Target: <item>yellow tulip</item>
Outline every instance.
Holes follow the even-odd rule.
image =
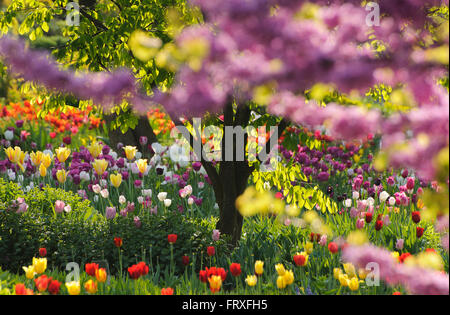
[[[314,245],[312,242],[307,242],[305,245],[305,251],[306,251],[308,255],[312,253]]]
[[[43,153],[40,151],[36,151],[38,152],[31,152],[30,155],[30,159],[33,165],[36,166],[40,165],[42,161]]]
[[[87,147],[88,150],[93,157],[96,158],[99,156],[102,151],[103,145],[97,142],[93,142],[90,146]]]
[[[294,281],[294,276],[293,271],[289,270],[287,270],[283,276],[284,280],[287,286],[288,285],[289,285],[293,283]]]
[[[277,281],[277,287],[280,289],[284,289],[286,286],[287,285],[284,277],[282,276],[278,276]]]
[[[287,272],[286,271],[284,267],[283,264],[279,264],[275,265],[275,268],[279,276],[285,276],[283,275]]]
[[[263,274],[263,270],[264,262],[259,260],[255,262],[255,272],[257,275],[261,275]]]
[[[140,173],[144,174],[147,169],[148,163],[147,164],[147,159],[140,159],[136,161],[136,164],[140,172]]]
[[[56,155],[58,159],[61,163],[64,163],[70,155],[71,154],[71,150],[69,148],[65,147],[60,147],[55,150],[56,154]]]
[[[356,163],[358,163],[360,160],[360,156],[358,155],[354,155],[353,158]]]
[[[363,280],[367,277],[368,271],[362,268],[361,267],[358,271],[358,274],[359,278]]]
[[[96,270],[95,275],[98,282],[102,283],[106,281],[107,279],[107,274],[105,269],[104,268],[100,268]]]
[[[11,147],[6,148],[8,149],[4,149],[7,156],[11,163],[18,163],[20,158],[20,153],[22,152],[20,147],[16,146],[14,149]]]
[[[40,164],[39,168],[39,172],[41,177],[45,177],[47,174],[47,168],[43,165],[45,164]]]
[[[255,286],[257,283],[257,276],[255,275],[248,275],[246,279],[245,278],[245,283],[246,281],[247,285],[251,286]]]
[[[108,166],[108,161],[107,161],[104,159],[98,160],[100,159],[95,159],[92,165],[94,169],[99,176],[103,175],[103,174]]]
[[[334,278],[338,280],[340,275],[343,273],[341,269],[339,268],[334,268],[333,271]]]
[[[208,280],[210,284],[210,288],[212,293],[218,292],[220,289],[222,284],[222,280],[221,276],[218,276],[214,275],[209,278],[208,279]]]
[[[134,158],[137,151],[136,147],[134,146],[125,146],[124,148],[125,154],[128,160],[132,160]]]
[[[347,274],[340,274],[338,279],[341,285],[345,287],[349,285],[349,279]]]
[[[76,281],[72,281],[72,282],[65,283],[67,289],[70,295],[79,295],[80,293],[80,282]]]
[[[111,174],[110,177],[111,182],[113,186],[117,188],[121,185],[122,179],[122,175],[120,174]]]
[[[67,172],[63,169],[61,169],[57,171],[56,174],[57,179],[61,184],[65,183],[67,176]]]
[[[97,292],[98,288],[97,283],[91,279],[85,283],[84,287],[87,292],[91,294],[95,294]]]
[[[356,270],[353,264],[349,263],[345,263],[347,264],[343,264],[344,269],[345,273],[347,273],[350,278],[355,277],[356,275]]]
[[[34,270],[37,274],[41,274],[44,273],[47,267],[47,259],[45,258],[35,258],[34,256],[32,263],[33,261],[33,266]]]
[[[22,267],[25,272],[27,280],[28,279],[33,279],[36,274],[35,270],[33,265],[32,265],[28,267]]]
[[[41,161],[42,165],[43,165],[47,168],[51,165],[52,161],[52,159],[50,155],[51,154],[44,154],[42,158],[42,163]]]
[[[359,289],[359,281],[357,277],[353,277],[349,282],[348,280],[348,286],[351,291],[355,291]]]

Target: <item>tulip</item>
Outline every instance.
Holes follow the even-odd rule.
[[[294,281],[294,276],[293,271],[289,270],[287,270],[283,276],[284,280],[286,285],[289,285],[293,283]]]
[[[282,276],[278,276],[277,281],[276,283],[278,288],[280,289],[284,289],[287,285],[284,277]]]
[[[337,253],[338,251],[338,245],[336,243],[332,242],[330,242],[328,246],[329,251],[333,254]]]
[[[404,240],[402,239],[397,239],[395,247],[397,248],[395,249],[402,250],[404,245]]]
[[[177,240],[177,235],[175,234],[169,234],[168,237],[168,241],[170,244],[174,244]]]
[[[174,294],[174,290],[172,288],[168,287],[169,288],[162,288],[161,291],[161,295],[172,295]]]
[[[170,199],[164,199],[164,204],[166,207],[170,207],[170,206],[172,202],[172,200]]]
[[[208,280],[210,284],[210,289],[212,293],[218,292],[220,289],[222,284],[222,280],[221,276],[218,276],[214,275],[209,278],[208,279]]]
[[[34,280],[36,287],[37,288],[39,292],[43,292],[47,290],[49,283],[51,280],[51,278],[49,278],[45,275],[41,275],[41,276],[37,278]]]
[[[65,205],[66,204],[62,201],[58,200],[55,203],[55,212],[58,213],[62,213],[64,209]]]
[[[95,294],[97,292],[98,288],[97,283],[91,279],[87,281],[84,286],[85,290],[90,294]]]
[[[34,271],[34,266],[30,265],[32,266],[26,267],[22,267],[25,272],[26,278],[29,279],[33,279],[36,274],[35,269]]]
[[[159,193],[158,193],[157,197],[161,202],[165,200],[167,196],[167,192],[161,192]]]
[[[50,155],[51,154],[45,154],[42,156],[42,160],[41,165],[42,165],[46,168],[47,168],[51,165],[52,161],[52,159]]]
[[[343,263],[344,270],[347,275],[351,278],[356,276],[356,270],[354,265],[350,263],[345,263],[344,265]]]
[[[71,150],[69,148],[65,147],[60,147],[55,150],[56,154],[56,155],[58,159],[61,163],[64,163],[70,155],[71,154]]]
[[[284,264],[277,264],[276,263],[275,268],[279,276],[283,276],[284,275],[286,271],[283,265]]]
[[[55,280],[51,280],[48,286],[48,290],[50,294],[55,295],[57,295],[59,293],[61,284],[59,281]]]
[[[417,238],[421,238],[424,232],[424,228],[420,227],[417,227],[416,230],[416,234]]]
[[[212,235],[213,242],[214,241],[218,241],[220,238],[220,231],[216,229],[214,229]]]
[[[120,174],[111,174],[110,177],[111,182],[113,186],[117,188],[121,185],[122,181],[122,175]]]
[[[248,275],[245,280],[246,284],[250,286],[255,286],[257,283],[257,276],[253,275]]]
[[[119,237],[115,237],[114,239],[114,243],[116,247],[120,248],[122,246],[123,242],[123,240]]]
[[[100,268],[95,271],[95,276],[97,280],[97,281],[101,283],[106,282],[107,278],[107,274],[105,269],[104,268]]]
[[[98,142],[94,142],[89,146],[87,148],[89,152],[92,156],[94,159],[98,157],[102,152],[103,146],[102,144]]]
[[[104,198],[105,198],[105,199],[109,197],[109,191],[107,189],[103,189],[100,191],[100,195]]]
[[[260,276],[263,274],[263,270],[264,262],[259,260],[258,259],[255,263],[255,273]]]
[[[313,251],[314,243],[310,242],[307,242],[305,245],[305,251],[306,251],[308,255],[312,253]]]
[[[232,263],[230,266],[230,270],[231,274],[235,277],[239,276],[241,273],[241,265],[237,263]]]
[[[298,266],[305,266],[307,264],[309,255],[306,254],[306,252],[300,252],[302,253],[298,253],[293,257],[294,263]]]
[[[142,174],[146,173],[148,164],[147,161],[147,159],[140,159],[136,161],[136,164],[138,169],[141,174]]]
[[[207,249],[207,255],[210,256],[210,257],[215,255],[215,248],[213,246],[209,246]]]
[[[40,151],[36,151],[38,152],[34,152],[30,153],[30,159],[33,165],[36,166],[40,165],[42,161],[43,155],[44,154]]]
[[[67,176],[67,172],[63,169],[61,169],[56,172],[56,175],[58,182],[62,184],[65,183]]]
[[[47,265],[47,259],[45,258],[37,258],[33,257],[33,264],[34,270],[37,274],[41,274],[46,271]]]
[[[340,274],[338,279],[341,285],[345,287],[349,285],[349,279],[347,274]]]
[[[353,277],[348,283],[348,286],[351,291],[355,291],[359,289],[359,281],[357,277]]]
[[[95,263],[87,263],[85,266],[85,270],[88,275],[94,277],[96,273],[96,269],[97,271],[99,267],[99,265]]]
[[[41,257],[45,257],[47,255],[47,251],[46,248],[39,248],[39,254]]]
[[[40,164],[39,168],[39,172],[41,177],[45,177],[47,174],[47,168],[43,165],[45,164]]]
[[[73,282],[68,282],[65,284],[69,294],[72,295],[79,295],[80,293],[80,282],[76,281],[71,281]]]
[[[108,219],[113,219],[116,215],[116,208],[114,207],[107,207],[105,211],[106,217]]]
[[[135,157],[137,150],[135,146],[127,146],[123,147],[126,156],[128,160],[132,160]]]
[[[102,176],[108,166],[108,161],[107,161],[104,159],[98,160],[100,159],[95,159],[92,165],[94,169],[99,176]]]
[[[340,275],[344,273],[343,272],[340,268],[334,268],[333,270],[333,274],[334,278],[338,280]]]

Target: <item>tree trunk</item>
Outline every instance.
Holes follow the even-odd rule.
[[[113,114],[104,115],[104,119],[108,127],[109,131],[110,146],[115,150],[117,149],[117,144],[121,143],[124,145],[136,146],[141,152],[145,152],[146,148],[140,144],[139,139],[142,136],[146,136],[148,139],[148,144],[153,144],[151,143],[157,142],[157,138],[146,116],[141,116],[139,117],[137,126],[133,129],[128,129],[128,131],[123,134],[119,128],[114,129],[114,130],[110,127],[112,122],[118,117],[114,112]]]

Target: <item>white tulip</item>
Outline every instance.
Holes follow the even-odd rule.
[[[157,196],[157,198],[160,200],[158,201],[163,201],[165,200],[167,196],[167,192],[160,192]]]
[[[164,204],[166,207],[170,207],[170,206],[172,202],[172,200],[170,199],[166,199],[164,200]]]
[[[385,192],[387,191],[382,191],[384,192],[381,192],[379,197],[381,202],[385,202],[389,197],[389,193]]]

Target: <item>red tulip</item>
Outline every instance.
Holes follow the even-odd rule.
[[[201,282],[206,283],[208,281],[208,277],[207,272],[206,270],[200,270],[199,274],[199,278]]]
[[[365,216],[366,223],[370,223],[372,221],[372,217],[373,217],[372,213],[367,212]]]
[[[242,271],[241,270],[241,265],[237,263],[232,263],[230,266],[230,271],[233,276],[236,277],[240,275]]]
[[[40,248],[39,250],[39,254],[41,257],[45,257],[47,254],[46,248]]]
[[[417,227],[416,230],[416,234],[417,238],[423,237],[422,236],[424,232],[424,228],[420,227]]]
[[[161,291],[161,295],[173,295],[174,291],[173,289],[169,287],[170,288],[162,288]]]
[[[48,289],[49,293],[54,294],[52,295],[57,295],[59,292],[61,284],[60,282],[56,280],[52,280],[49,284]]]
[[[336,243],[332,242],[330,242],[328,246],[329,251],[333,254],[337,253],[339,248],[338,249],[338,245]]]
[[[94,277],[95,277],[96,270],[98,270],[99,266],[98,264],[94,263],[87,263],[85,266],[85,270],[88,275]]]
[[[207,252],[208,256],[212,256],[215,255],[215,250],[214,246],[210,246],[207,248]]]
[[[114,239],[114,243],[116,247],[120,248],[123,244],[123,242],[121,238],[119,237],[115,237]]]
[[[185,266],[189,265],[189,257],[187,256],[182,256],[182,264]]]
[[[177,240],[177,235],[175,234],[169,234],[168,237],[168,241],[170,244],[174,244]]]
[[[375,229],[376,231],[380,231],[382,229],[383,225],[383,221],[381,220],[377,220],[375,224]]]
[[[417,224],[418,223],[422,220],[421,219],[420,212],[419,211],[416,211],[412,212],[412,218],[413,222]]]
[[[304,266],[306,262],[306,257],[303,255],[294,255],[293,259],[295,264],[298,266]]]
[[[52,279],[53,278],[48,278],[45,274],[38,277],[39,278],[34,279],[36,287],[37,288],[39,292],[43,292],[47,290],[49,283]]]

